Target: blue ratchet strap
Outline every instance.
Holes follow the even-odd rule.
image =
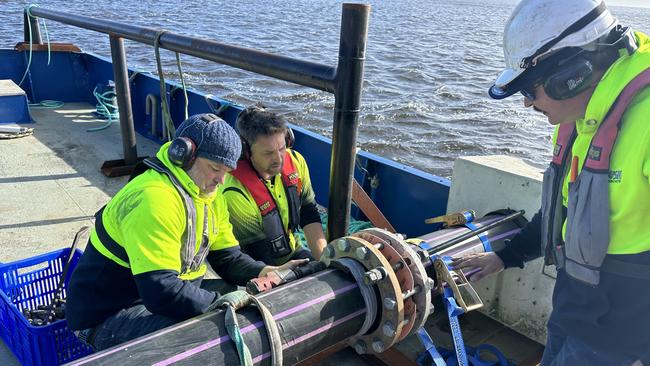
[[[463,309],[458,306],[454,298],[451,288],[447,287],[444,290],[443,299],[446,305],[455,351],[459,366],[469,366],[468,362],[460,325],[458,320],[458,316],[464,313]]]
[[[513,366],[514,364],[509,361],[496,347],[488,344],[481,344],[475,348],[471,347],[467,347],[467,353],[470,365],[475,366]],[[441,349],[441,354],[443,358],[446,358],[446,366],[457,366],[457,361],[455,355],[451,350]],[[484,359],[481,357],[481,353],[491,353],[498,360],[494,361]]]
[[[491,252],[492,250],[490,242],[486,232],[484,232],[477,235],[478,237],[481,241],[483,245],[485,252]],[[479,230],[478,229],[478,227],[469,221],[464,225],[468,228],[473,231]]]
[[[418,330],[417,336],[426,350],[426,352],[420,355],[417,360],[418,364],[422,366],[425,366],[425,358],[428,353],[431,357],[435,366],[446,366],[445,360],[443,358],[437,350],[435,345],[429,335],[426,331],[424,327],[423,327]]]
[[[458,320],[458,316],[464,313],[464,310],[457,304],[451,287],[445,286],[443,293],[443,301],[446,307],[453,339],[454,347],[459,366],[469,366],[468,362],[460,325]],[[433,261],[438,258],[442,259],[448,267],[451,261],[451,256],[432,256],[431,259]],[[442,287],[442,284],[438,285]]]

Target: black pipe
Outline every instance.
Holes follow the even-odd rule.
[[[24,11],[24,43],[30,43],[30,23],[31,25],[31,44],[43,44],[42,38],[38,21],[37,17],[29,17],[27,8]],[[30,11],[33,11],[34,7],[32,7]]]
[[[272,54],[251,49],[229,45],[209,40],[181,35],[166,31],[160,38],[159,47],[166,49],[265,75],[332,93],[335,93],[335,68],[325,65]],[[139,42],[153,46],[156,36],[161,30],[152,28],[124,24],[108,20],[73,14],[40,7],[33,7],[30,12],[36,16],[87,29]],[[342,38],[349,35],[341,35]]]
[[[278,325],[283,346],[284,364],[293,364],[304,360],[335,344],[353,337],[362,327],[366,314],[365,303],[358,286],[350,274],[331,268],[296,281],[278,287],[268,292],[256,295],[269,309]],[[227,335],[223,310],[202,315],[154,333],[73,362],[67,365],[73,366],[90,365],[148,365],[163,366],[175,364],[204,366],[209,365],[238,365],[239,361],[234,344]],[[246,343],[256,364],[269,365],[270,348],[259,312],[253,307],[247,307],[236,314]],[[513,230],[521,230],[520,223],[511,220],[502,222],[489,232],[493,243],[499,245],[504,239],[514,235]],[[455,237],[465,229],[460,226],[432,233],[421,238],[433,243],[438,242],[443,243],[447,237]],[[445,254],[453,256],[468,250],[482,251],[481,241],[471,241],[472,248],[465,243],[449,248]],[[477,219],[477,223],[499,220],[504,215],[496,214]]]
[[[364,301],[357,285],[351,277],[340,270],[329,269],[303,279],[277,288],[257,296],[270,310],[279,327],[282,340],[284,364],[295,364],[320,351],[356,334],[364,322],[366,310]],[[67,365],[152,365],[163,366],[171,364],[184,365],[238,365],[239,361],[234,343],[227,335],[224,323],[224,311],[219,311],[203,315],[163,330],[73,362]],[[268,338],[259,313],[255,307],[247,307],[236,313],[241,331],[256,365],[270,365]]]
[[[339,58],[336,79],[335,108],[333,128],[331,170],[329,185],[328,222],[328,241],[345,236],[349,225],[350,206],[356,149],[356,143],[363,77],[363,71],[365,58],[368,22],[370,6],[366,4],[344,4],[343,9],[340,35]]]
[[[137,150],[129,83],[128,71],[125,54],[123,39],[114,35],[110,35],[110,45],[111,51],[117,102],[119,115],[123,149],[124,161],[125,165],[134,165],[137,161]]]

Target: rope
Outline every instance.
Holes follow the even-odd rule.
[[[25,72],[17,86],[21,86],[23,82],[28,74],[30,69],[32,58],[33,45],[32,32],[31,21],[30,23],[29,18],[37,18],[31,14],[31,8],[39,6],[34,4],[26,6],[25,10],[27,14],[28,18],[27,20],[29,33],[29,52],[28,63]],[[42,20],[46,36],[48,52],[48,60],[47,65],[50,66],[51,56],[51,47],[48,33],[46,24],[44,19]]]
[[[119,115],[118,106],[114,103],[114,99],[116,96],[115,90],[108,90],[102,93],[98,92],[98,87],[96,86],[93,91],[93,95],[94,95],[98,103],[96,105],[96,114],[102,118],[107,119],[107,123],[99,127],[87,129],[86,132],[94,132],[106,129],[113,123],[113,121],[118,119]]]
[[[175,133],[175,129],[173,121],[171,117],[166,92],[166,87],[160,54],[160,38],[166,31],[162,30],[157,33],[154,42],[154,47],[157,67],[159,76],[160,86],[160,90],[163,113],[163,122],[167,127],[167,136],[162,136],[170,140]],[[185,119],[189,119],[189,102],[186,85],[183,72],[180,58],[180,54],[176,51],[176,61],[184,96],[185,105],[184,114]],[[177,89],[173,88],[170,92],[170,96]]]
[[[54,109],[62,107],[65,103],[61,101],[51,100],[43,100],[38,103],[31,103],[30,102],[29,107],[35,109]]]
[[[268,336],[271,356],[271,364],[274,366],[281,366],[283,362],[281,338],[277,324],[268,308],[255,297],[244,291],[240,290],[228,293],[218,298],[208,309],[208,311],[226,307],[225,322],[228,334],[235,344],[237,348],[241,366],[252,366],[253,364],[250,352],[246,345],[240,330],[236,314],[236,311],[253,303],[256,305],[262,316]]]
[[[42,21],[46,37],[46,41],[48,50],[48,59],[47,63],[48,67],[50,65],[51,57],[51,47],[50,42],[49,35],[45,21],[45,19],[41,19]],[[31,46],[31,41],[30,43],[30,48]]]
[[[32,32],[31,21],[29,21],[29,18],[34,16],[31,13],[31,8],[37,5],[28,5],[25,10],[27,14],[28,18],[27,20],[29,32],[29,46],[30,44],[29,50],[28,63],[25,71],[23,76],[17,86],[21,86],[29,71],[31,65],[32,57]]]
[[[0,139],[10,139],[28,136],[33,134],[34,128],[19,126],[10,126],[0,125]]]
[[[189,118],[188,108],[189,110],[189,103],[186,86],[184,79],[184,75],[182,69],[180,58],[180,54],[177,52],[175,53],[176,57],[177,65],[183,90],[184,95],[185,107],[184,114],[185,120]]]
[[[166,86],[164,79],[164,75],[160,56],[159,45],[161,36],[167,31],[162,30],[157,32],[154,41],[154,48],[159,79],[160,85],[160,91],[163,117],[163,122],[166,127],[167,136],[163,136],[163,139],[167,139],[167,141],[170,141],[175,133],[175,127],[169,111],[169,107],[167,99]]]

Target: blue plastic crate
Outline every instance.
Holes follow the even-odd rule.
[[[22,309],[36,309],[38,305],[48,305],[53,298],[70,250],[66,248],[49,253],[10,263],[0,264],[0,335],[4,341],[21,363],[26,366],[50,366],[59,365],[82,357],[91,353],[91,349],[77,339],[69,328],[65,320],[59,320],[44,326],[31,326],[22,313]],[[69,278],[82,253],[76,249],[66,277],[62,298],[65,298]]]

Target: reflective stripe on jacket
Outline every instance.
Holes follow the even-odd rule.
[[[199,195],[200,190],[183,169],[172,164],[166,156],[169,143],[162,146],[156,157],[171,174],[162,173],[150,168],[132,180],[104,207],[101,219],[103,228],[107,236],[126,252],[128,261],[114,249],[110,251],[111,243],[102,241],[96,227],[91,234],[91,243],[101,254],[124,267],[130,267],[133,275],[156,270],[172,270],[178,272],[181,279],[190,280],[203,276],[206,270],[205,259],[208,250],[218,250],[237,246],[238,242],[233,235],[224,198],[221,191],[207,197]],[[176,180],[181,189],[186,195],[182,195],[171,180],[170,176]],[[194,213],[195,218],[188,220],[187,212]],[[186,205],[193,205],[195,209],[186,210]],[[192,241],[194,245],[183,245]],[[191,229],[187,224],[192,222]],[[209,244],[201,246],[202,242]]]

